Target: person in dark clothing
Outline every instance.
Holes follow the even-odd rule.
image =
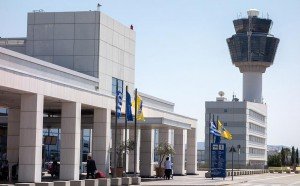
[[[89,179],[90,175],[94,180],[95,176],[95,171],[97,170],[95,162],[90,155],[89,155],[87,159],[87,164],[86,166],[87,170],[87,174],[86,179]]]
[[[4,160],[2,164],[1,170],[2,174],[2,179],[7,181],[8,180],[9,170],[8,161],[6,160]]]
[[[51,166],[51,177],[52,177],[56,176],[59,177],[60,166],[59,165],[57,161],[58,160],[53,160],[53,162]]]

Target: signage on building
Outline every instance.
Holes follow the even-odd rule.
[[[226,176],[226,144],[224,143],[212,143],[211,146],[211,177],[220,177],[225,178]]]

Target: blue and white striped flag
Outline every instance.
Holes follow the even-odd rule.
[[[123,98],[122,99],[123,95],[122,92],[118,91],[117,92],[117,118],[119,119],[121,116],[122,100]]]
[[[220,138],[221,135],[219,131],[218,131],[214,122],[212,120],[210,123],[210,133],[214,135],[215,136],[219,136]]]

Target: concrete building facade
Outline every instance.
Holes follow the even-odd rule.
[[[60,180],[78,180],[80,171],[81,129],[92,129],[92,154],[99,170],[109,173],[114,164],[110,164],[110,154],[114,138],[112,130],[115,112],[115,95],[117,89],[125,93],[125,86],[129,86],[129,92],[133,95],[135,76],[135,32],[122,24],[99,11],[88,11],[84,12],[36,12],[28,14],[27,38],[0,39],[0,107],[8,109],[7,126],[7,157],[10,167],[14,164],[19,163],[19,182],[41,182],[43,128],[60,128]],[[143,110],[146,121],[138,123],[138,162],[133,162],[132,153],[129,154],[126,170],[132,171],[132,165],[136,164],[141,176],[154,176],[154,130],[158,129],[160,142],[166,139],[174,139],[174,147],[177,153],[174,157],[174,174],[195,174],[197,165],[196,132],[197,120],[174,113],[174,103],[141,93],[141,97],[144,99]],[[118,131],[118,140],[124,140],[124,118],[120,118]],[[129,123],[128,136],[133,136],[133,123]],[[123,103],[122,113],[125,114],[125,107]]]
[[[205,118],[206,123],[209,123],[209,114],[215,115],[215,120],[218,118],[222,121],[225,128],[231,132],[233,139],[231,140],[227,140],[223,139],[221,143],[226,143],[227,147],[227,166],[231,168],[232,159],[230,154],[229,156],[229,150],[233,145],[237,151],[234,155],[234,168],[262,168],[266,165],[267,161],[267,106],[263,104],[248,102],[226,101],[213,101],[211,102],[206,102],[206,114]],[[206,139],[205,147],[208,152],[209,139],[208,141],[209,131],[209,125],[206,125],[205,132]],[[208,161],[209,157],[208,153],[206,153],[206,162]],[[238,152],[238,146],[240,146],[240,152]]]

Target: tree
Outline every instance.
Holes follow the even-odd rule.
[[[286,164],[286,154],[284,149],[283,146],[280,154],[281,154],[281,163],[284,167]]]
[[[292,166],[294,166],[296,162],[295,159],[296,161],[295,150],[294,145],[292,148],[291,158],[291,162]]]
[[[279,154],[269,155],[268,158],[268,166],[271,167],[281,167],[282,163],[281,165],[281,154],[277,153]]]
[[[295,154],[296,160],[296,166],[300,165],[299,164],[299,160],[298,147]]]
[[[169,155],[174,155],[175,153],[175,151],[171,144],[170,144],[166,142],[161,142],[163,143],[158,143],[160,144],[156,147],[155,151],[156,150],[157,155],[159,155],[159,168],[161,168],[162,163],[165,157]]]
[[[117,162],[117,166],[118,168],[123,167],[124,163],[123,161],[124,155],[125,155],[130,151],[134,150],[135,148],[135,141],[130,139],[128,140],[127,141],[127,145],[125,149],[125,143],[123,140],[116,148]]]

